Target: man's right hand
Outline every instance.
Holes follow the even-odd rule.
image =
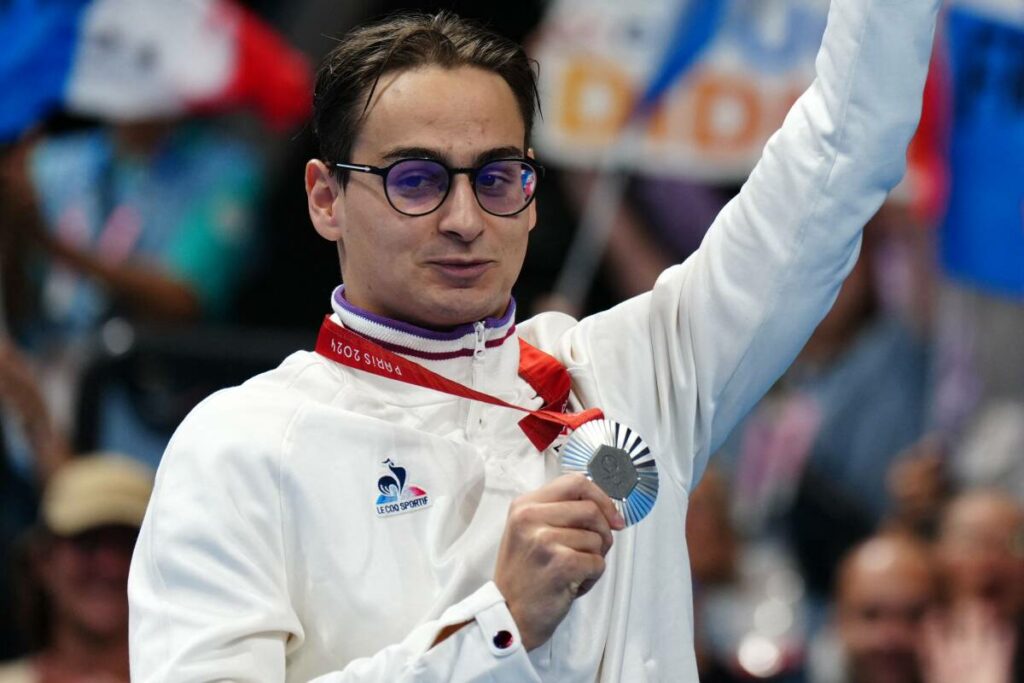
[[[605,568],[605,557],[612,544],[612,529],[621,530],[626,526],[611,500],[598,486],[579,473],[559,477],[537,490],[518,498],[511,504],[498,555],[494,580],[518,626],[524,647],[531,650],[547,641],[567,613],[574,599],[586,593],[601,576]]]

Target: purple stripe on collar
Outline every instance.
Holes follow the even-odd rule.
[[[475,349],[465,348],[449,352],[430,352],[413,349],[397,344],[373,338],[369,335],[363,334],[363,336],[389,351],[407,356],[436,361],[450,360],[456,358],[473,356]],[[493,348],[501,345],[516,332],[514,324],[502,338],[488,340],[485,344],[485,348]]]
[[[344,295],[344,285],[340,285],[334,290],[333,299],[337,304],[348,312],[386,327],[422,338],[440,341],[453,341],[475,333],[473,325],[469,324],[460,325],[448,331],[437,331],[424,328],[405,322],[391,319],[369,312],[350,303]],[[516,309],[514,297],[510,302],[503,316],[499,318],[491,317],[484,319],[484,327],[490,329],[498,329],[508,324],[513,318]]]

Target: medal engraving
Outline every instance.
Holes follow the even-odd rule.
[[[628,453],[621,449],[606,445],[602,445],[595,453],[588,465],[588,471],[590,478],[612,498],[622,500],[626,499],[639,481],[637,470]]]
[[[562,472],[574,472],[583,474],[600,487],[610,498],[629,526],[636,524],[654,509],[658,491],[658,472],[655,460],[648,447],[638,434],[626,426],[607,419],[597,419],[585,423],[573,432],[561,450],[560,455]]]

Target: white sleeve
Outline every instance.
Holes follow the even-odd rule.
[[[862,228],[904,173],[906,148],[918,122],[939,0],[832,0],[824,41],[816,60],[816,79],[790,111],[782,128],[769,140],[761,159],[740,193],[717,217],[699,250],[684,263],[665,270],[652,291],[580,322],[555,347],[570,368],[577,396],[585,403],[603,407],[608,417],[629,423],[663,454],[658,464],[675,483],[688,489],[699,477],[710,453],[789,365],[832,304],[858,253]]]
[[[279,457],[266,453],[267,444],[280,445],[293,415],[257,402],[245,404],[249,413],[242,421],[229,416],[239,405],[200,406],[177,431],[165,454],[133,557],[129,581],[131,677],[133,681],[285,681],[287,656],[307,637],[290,599],[281,519]],[[490,582],[446,610],[439,619],[420,624],[402,640],[367,657],[347,662],[337,670],[314,679],[324,683],[401,682],[539,681],[497,586]],[[446,626],[472,621],[433,648],[437,634]],[[511,639],[494,638],[502,631],[509,631]]]
[[[525,650],[521,645],[519,633],[500,593],[492,581],[466,599],[448,609],[439,620],[423,624],[401,643],[384,649],[373,656],[352,661],[341,672],[334,672],[313,679],[318,683],[355,683],[375,681],[394,681],[398,683],[429,682],[531,683],[540,681]],[[461,623],[471,619],[475,622],[464,627],[433,648],[428,647],[445,625]],[[503,648],[494,639],[503,630],[512,634],[513,645]]]

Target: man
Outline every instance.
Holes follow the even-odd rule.
[[[920,683],[923,679],[919,654],[923,646],[925,618],[929,610],[935,606],[938,585],[934,561],[928,548],[910,536],[884,535],[870,538],[853,549],[841,562],[836,585],[836,621],[839,650],[842,663],[837,673],[830,675],[816,670],[811,678],[816,681],[847,681],[851,683]]]
[[[73,459],[59,468],[45,488],[41,506],[41,527],[28,545],[26,588],[22,597],[31,603],[23,627],[35,650],[25,659],[0,665],[0,683],[75,682],[115,683],[129,680],[127,580],[132,551],[152,488],[152,471],[127,457],[102,454]]]
[[[974,603],[980,603],[1008,623],[1024,622],[1024,509],[1013,497],[994,489],[979,489],[963,493],[951,500],[943,513],[939,526],[938,553],[952,608]]]
[[[691,599],[684,531],[687,494],[729,429],[786,367],[827,309],[856,255],[860,229],[902,174],[905,147],[917,119],[937,0],[835,1],[817,82],[800,102],[738,199],[721,214],[697,255],[665,273],[652,292],[582,321],[550,313],[517,325],[511,293],[536,216],[532,198],[539,175],[528,146],[535,82],[520,48],[448,16],[398,18],[350,33],[329,57],[318,79],[315,120],[323,155],[305,169],[310,214],[318,233],[337,243],[346,286],[336,291],[318,353],[294,354],[277,370],[205,401],[179,429],[164,458],[131,576],[133,680],[507,681],[697,680],[692,645]],[[524,407],[560,409],[566,391],[570,410],[597,408],[641,434],[658,458],[660,498],[648,518],[626,532],[609,498],[583,476],[560,476],[557,449],[515,411],[413,385],[410,360],[462,385]]]
[[[1024,680],[1024,656],[1019,643],[1024,642],[1024,509],[1019,501],[999,489],[976,489],[962,493],[951,500],[941,516],[936,547],[950,614],[971,626],[977,636],[973,641],[985,647],[972,652],[969,641],[957,650],[939,647],[932,648],[937,655],[946,655],[941,661],[955,674],[958,669],[972,671],[979,681]],[[986,662],[992,673],[985,678],[978,673],[979,661]],[[951,628],[935,629],[939,636]],[[944,680],[957,680],[954,674]]]

